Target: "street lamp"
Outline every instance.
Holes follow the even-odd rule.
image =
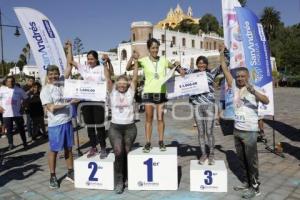
[[[1,43],[1,56],[2,72],[2,76],[4,73],[4,56],[3,41],[3,30],[2,32],[3,27],[6,27],[15,28],[15,33],[13,34],[17,37],[21,36],[20,35],[19,27],[20,29],[21,27],[13,25],[8,25],[2,24],[2,17],[1,8],[0,10],[0,29],[1,39],[0,37]]]

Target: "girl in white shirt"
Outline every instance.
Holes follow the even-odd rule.
[[[81,105],[84,122],[87,127],[88,136],[90,141],[91,148],[88,153],[87,157],[91,157],[96,155],[97,151],[97,143],[98,139],[101,147],[100,156],[101,160],[107,156],[106,147],[106,141],[105,143],[106,136],[104,123],[105,121],[105,106],[106,108],[105,102],[85,101]],[[101,82],[105,81],[104,70],[103,63],[108,64],[111,73],[113,73],[113,68],[107,55],[103,55],[102,59],[102,63],[101,65],[98,59],[98,53],[95,51],[89,51],[87,55],[87,66],[81,65],[73,61],[72,50],[72,46],[70,41],[66,42],[67,52],[68,67],[66,70],[65,77],[68,78],[71,73],[72,68],[71,65],[75,66],[78,70],[83,79],[92,82]]]

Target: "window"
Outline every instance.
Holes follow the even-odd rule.
[[[203,42],[201,40],[200,44],[200,48],[203,49]]]
[[[121,60],[127,60],[127,52],[124,48],[121,52]]]
[[[166,53],[163,49],[162,51],[162,55],[165,56],[166,54],[164,53]]]
[[[195,48],[195,40],[192,40],[192,48]]]
[[[214,41],[214,50],[218,49],[217,48],[217,43],[218,42]]]
[[[185,47],[186,45],[186,39],[184,38],[182,38],[182,46]]]
[[[212,48],[211,41],[209,44],[209,48],[211,51]]]
[[[152,34],[150,33],[149,32],[148,39],[151,39],[152,38]]]
[[[174,36],[172,36],[172,41],[173,45],[176,45],[176,37]]]
[[[177,51],[173,51],[173,53],[172,51],[173,55],[177,55]]]
[[[161,36],[161,42],[164,43],[165,43],[165,35],[163,33]]]
[[[191,58],[190,63],[190,68],[193,69],[194,69],[194,58]]]
[[[135,33],[133,33],[132,37],[133,43],[135,40]]]

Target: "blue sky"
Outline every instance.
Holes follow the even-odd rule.
[[[185,12],[189,6],[192,6],[195,17],[200,17],[207,13],[211,13],[221,20],[221,0],[0,0],[0,6],[2,14],[2,23],[12,25],[20,25],[12,7],[22,6],[34,8],[45,14],[52,22],[55,26],[63,42],[69,39],[73,40],[77,36],[82,40],[85,52],[91,49],[102,50],[106,50],[116,47],[118,43],[124,40],[128,40],[130,36],[130,22],[146,20],[155,23],[164,18],[171,7],[175,8],[178,2]],[[291,25],[296,23],[300,23],[300,0],[248,0],[247,6],[255,12],[259,17],[265,6],[273,6],[277,10],[281,12],[281,19],[287,25]],[[23,32],[21,36],[17,38],[13,35],[15,30],[11,28],[3,27],[4,45],[4,59],[8,61],[16,61],[27,41]]]

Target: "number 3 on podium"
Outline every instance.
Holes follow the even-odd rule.
[[[214,182],[213,181],[212,175],[213,175],[212,171],[208,170],[206,170],[205,172],[204,170],[204,175],[208,176],[206,178],[205,180],[204,178],[204,182],[206,185],[210,185]]]

